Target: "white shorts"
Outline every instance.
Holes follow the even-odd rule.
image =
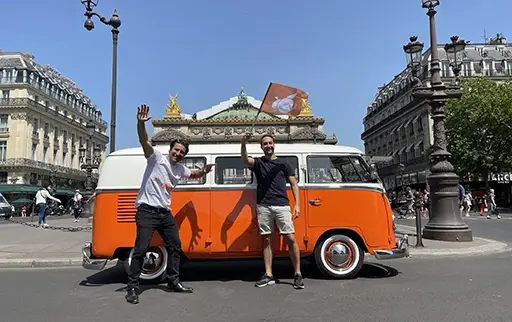
[[[260,235],[268,235],[272,233],[274,229],[274,221],[277,226],[281,234],[294,234],[294,226],[290,206],[273,206],[259,205],[259,203],[256,207],[257,213],[258,224]]]

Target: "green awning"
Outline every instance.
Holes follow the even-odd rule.
[[[30,204],[34,202],[34,200],[31,200],[27,198],[21,198],[17,199],[14,201],[10,203],[12,204]]]
[[[0,192],[3,194],[10,194],[14,193],[23,194],[31,194],[31,193],[35,194],[40,188],[41,187],[37,186],[19,185],[13,184],[9,184],[5,185],[0,185]]]
[[[63,188],[57,188],[55,192],[54,191],[54,195],[66,195],[73,196],[75,194],[75,190]]]

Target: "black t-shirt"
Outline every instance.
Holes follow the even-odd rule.
[[[263,157],[258,158],[254,158],[255,162],[253,166],[249,168],[255,173],[257,181],[257,204],[260,204],[270,206],[285,206],[289,205],[289,201],[286,189],[286,184],[288,180],[288,177],[294,175],[294,171],[288,162],[283,158],[277,158],[273,160],[268,160]]]

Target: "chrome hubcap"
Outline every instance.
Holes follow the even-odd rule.
[[[351,262],[352,254],[351,250],[345,243],[341,242],[333,242],[329,247],[326,252],[326,256],[329,264],[336,268],[343,268],[347,266]]]
[[[159,250],[160,249],[155,249],[155,251],[148,251],[145,255],[143,263],[142,272],[144,274],[152,274],[156,272],[161,267],[162,263],[163,255]]]

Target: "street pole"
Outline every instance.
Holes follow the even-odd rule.
[[[414,247],[424,247],[422,239],[422,228],[421,215],[422,217],[421,211],[423,204],[420,193],[417,190],[414,195],[415,197],[415,209],[416,237],[416,246]]]
[[[460,98],[462,94],[457,83],[447,88],[441,79],[441,71],[438,51],[435,21],[436,12],[435,7],[439,5],[440,0],[422,0],[423,8],[428,9],[430,31],[431,65],[431,86],[417,85],[413,90],[413,97],[420,99],[425,99],[430,106],[433,120],[434,144],[434,149],[430,156],[430,174],[427,179],[431,192],[432,199],[429,220],[423,230],[423,238],[428,239],[447,241],[472,241],[472,232],[459,214],[458,189],[459,177],[455,174],[455,170],[450,161],[451,154],[447,150],[447,141],[444,120],[444,107],[448,98]]]
[[[101,161],[101,149],[99,145],[94,146],[94,145],[91,146],[92,141],[95,131],[95,126],[93,122],[89,121],[86,126],[88,130],[89,136],[89,140],[87,140],[85,145],[79,148],[79,157],[81,165],[80,166],[86,173],[85,192],[83,198],[85,202],[85,206],[83,207],[81,216],[85,218],[91,218],[93,214],[90,202],[91,198],[94,194],[94,188],[92,182],[92,176],[93,170],[98,169]]]
[[[112,75],[111,110],[110,133],[110,153],[115,152],[116,127],[116,111],[117,89],[117,54],[118,36],[119,32],[118,28],[113,26],[112,30],[113,46],[112,69]],[[117,18],[117,13],[115,10],[114,14]],[[120,20],[118,20],[120,26]]]
[[[116,113],[117,91],[117,53],[119,28],[121,24],[121,20],[120,20],[116,10],[114,10],[112,17],[108,20],[104,17],[93,11],[99,0],[81,0],[86,9],[85,15],[87,18],[83,26],[89,31],[95,28],[92,19],[93,16],[98,17],[103,24],[112,26],[113,53],[112,62],[112,77],[111,100],[111,109],[110,132],[110,153],[115,152],[116,128]]]

